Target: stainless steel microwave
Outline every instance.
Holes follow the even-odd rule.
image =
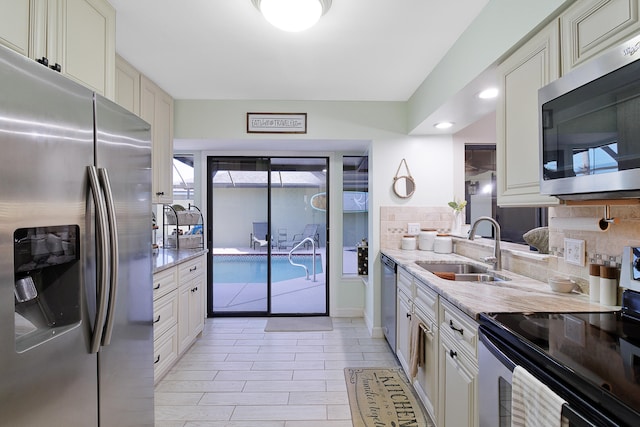
[[[596,199],[640,197],[640,60],[640,35],[580,66],[539,90],[540,178],[541,194],[557,196],[562,199]]]

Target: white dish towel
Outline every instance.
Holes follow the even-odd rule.
[[[512,385],[512,416],[511,427],[568,427],[568,421],[561,415],[562,405],[566,402],[545,385],[523,368],[520,366],[516,366],[513,372]]]

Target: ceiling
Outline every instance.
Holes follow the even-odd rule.
[[[273,27],[265,21],[250,0],[109,0],[117,12],[116,51],[131,64],[177,99],[256,100],[407,101],[434,67],[489,0],[334,0],[330,9],[315,27],[301,33],[287,33]]]

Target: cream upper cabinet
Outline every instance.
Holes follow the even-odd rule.
[[[561,52],[562,66],[562,73],[564,74],[605,50],[637,34],[640,30],[639,4],[640,0],[582,0],[576,2],[560,16],[560,22],[562,42]]]
[[[115,102],[137,115],[140,115],[140,85],[141,75],[138,71],[122,58],[116,54],[115,77]]]
[[[497,106],[496,120],[497,130],[497,179],[498,191],[497,202],[499,206],[540,206],[557,204],[558,200],[554,197],[542,196],[539,192],[539,169],[540,165],[538,119],[538,89],[559,77],[559,35],[558,22],[554,21],[528,41],[498,67],[499,82],[501,98]]]
[[[153,171],[152,190],[152,203],[172,203],[173,199],[172,171],[173,167],[173,99],[152,81],[142,75],[140,79],[140,117],[151,124],[152,134],[152,167]]]
[[[30,12],[31,0],[0,0],[0,8],[2,12],[0,15],[0,44],[1,44],[25,56],[29,55],[30,27]]]
[[[2,13],[0,19],[0,42],[18,52],[42,63],[45,57],[47,64],[69,78],[113,100],[114,94],[115,45],[115,9],[105,0],[2,0]]]

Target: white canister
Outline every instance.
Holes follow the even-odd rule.
[[[406,235],[402,237],[401,245],[401,249],[406,250],[416,250],[417,245],[416,238],[415,236],[411,235]]]
[[[617,282],[617,269],[614,267],[600,266],[600,304],[615,306],[617,303],[617,291],[618,287]]]
[[[453,244],[451,236],[444,234],[437,234],[434,240],[434,252],[443,254],[447,254],[452,253],[453,249]]]
[[[600,302],[600,264],[589,264],[589,294],[591,302]]]
[[[420,250],[433,251],[434,249],[434,241],[438,231],[431,229],[422,229],[419,235],[418,240],[418,247]]]

